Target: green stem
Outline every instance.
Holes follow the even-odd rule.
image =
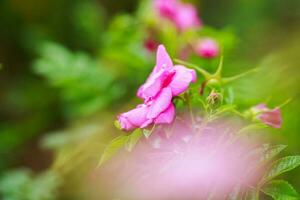
[[[189,63],[185,61],[183,61],[179,59],[175,59],[173,60],[179,64],[181,64],[187,66],[196,70],[204,76],[206,80],[209,80],[210,79],[212,75],[210,73],[203,69],[199,67],[198,66],[191,63]]]
[[[223,67],[223,54],[220,58],[220,60],[217,70],[214,75],[216,77],[221,77],[221,75]]]
[[[238,75],[230,77],[224,78],[222,80],[223,83],[226,84],[234,81],[243,77],[247,75],[258,71],[258,68],[256,68],[251,70],[250,70]]]
[[[292,98],[287,99],[285,102],[284,102],[277,107],[280,108],[281,108],[286,105],[292,101]]]

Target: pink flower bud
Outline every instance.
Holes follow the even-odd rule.
[[[219,46],[215,40],[211,39],[203,39],[205,40],[201,40],[196,43],[195,48],[196,54],[204,58],[213,58],[219,55]]]
[[[144,47],[150,52],[155,52],[156,48],[157,50],[158,45],[159,45],[157,41],[156,42],[153,38],[149,38],[145,40],[144,43]]]
[[[269,109],[265,104],[260,104],[252,108],[252,110],[255,114],[256,118],[266,125],[276,128],[281,128],[282,124],[282,118],[280,108]]]

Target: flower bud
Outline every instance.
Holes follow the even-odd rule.
[[[268,108],[265,104],[262,103],[251,108],[251,111],[255,119],[260,121],[265,124],[274,128],[281,128],[282,124],[282,118],[280,108],[277,107],[273,109]]]
[[[219,55],[219,46],[217,42],[215,40],[211,39],[203,39],[198,41],[195,46],[195,50],[196,54],[200,56],[200,57],[207,58],[213,58]]]
[[[208,97],[207,96],[207,100],[206,98],[208,104],[212,106],[216,106],[219,105],[220,102],[221,104],[222,100],[222,96],[221,94],[216,92],[217,91],[212,90]]]
[[[152,53],[153,52],[155,52],[159,44],[158,43],[156,40],[150,37],[151,38],[148,38],[145,40],[143,45],[145,49]]]

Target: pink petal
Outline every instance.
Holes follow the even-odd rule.
[[[145,126],[145,124],[150,123],[146,116],[148,112],[148,107],[146,105],[142,104],[140,105],[139,105],[134,109],[122,114],[123,117],[126,117],[131,124],[137,127]]]
[[[173,19],[176,14],[177,8],[178,3],[177,0],[155,0],[154,2],[154,6],[155,10],[159,12],[160,16],[170,19]]]
[[[173,122],[175,115],[175,108],[173,104],[174,103],[170,103],[169,107],[157,117],[154,121],[155,124],[169,124]]]
[[[149,111],[147,115],[147,118],[152,119],[156,118],[156,117],[168,108],[172,100],[172,94],[171,89],[167,87],[168,88],[164,88],[153,101],[149,102],[150,106]]]
[[[195,82],[196,80],[196,72],[193,70],[180,65],[175,65],[174,68],[176,72],[175,75],[169,85],[170,89],[171,88],[173,96],[176,96],[187,90],[191,82]]]
[[[277,128],[281,128],[282,124],[282,118],[281,113],[279,108],[276,108],[272,110],[265,111],[258,116],[258,120],[259,119],[264,123],[272,127]]]
[[[165,69],[170,68],[173,66],[173,63],[171,59],[164,46],[165,45],[159,45],[157,52],[156,59],[156,65],[152,73],[153,73],[157,72],[163,68]]]
[[[181,4],[178,10],[175,18],[175,22],[177,26],[180,30],[188,29],[189,28],[201,26],[201,22],[198,16],[196,8],[192,5],[188,4]]]
[[[118,119],[118,121],[120,125],[122,130],[124,130],[129,131],[134,129],[137,128],[137,127],[132,124],[128,119],[127,117],[126,117],[122,114],[117,117]]]
[[[161,90],[165,81],[165,80],[170,74],[172,70],[173,64],[171,59],[166,51],[165,47],[161,44],[158,48],[157,53],[157,62],[152,72],[145,83],[138,89],[137,96],[147,101],[158,94]]]
[[[260,111],[264,111],[262,110],[268,109],[266,105],[267,104],[262,103],[257,105],[253,108],[258,110]]]
[[[159,72],[151,74],[145,83],[138,89],[137,96],[146,100],[147,101],[158,94],[161,90],[163,85],[164,80],[168,75],[168,71],[161,69]]]

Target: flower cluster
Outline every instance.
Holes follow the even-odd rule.
[[[183,3],[177,0],[154,0],[154,8],[158,13],[160,16],[169,20],[174,23],[179,30],[184,30],[195,27],[199,27],[203,24],[198,16],[196,8],[192,5],[191,4]]]
[[[137,96],[144,100],[143,104],[138,105],[136,108],[125,113],[120,114],[118,117],[118,121],[120,125],[121,129],[128,131],[132,130],[136,128],[144,128],[151,124],[168,124],[172,122],[175,116],[175,109],[174,105],[172,101],[173,97],[177,96],[187,90],[191,82],[196,82],[196,72],[181,65],[174,65],[164,46],[160,45],[157,51],[157,55],[156,64],[152,72],[144,84],[138,89]]]

